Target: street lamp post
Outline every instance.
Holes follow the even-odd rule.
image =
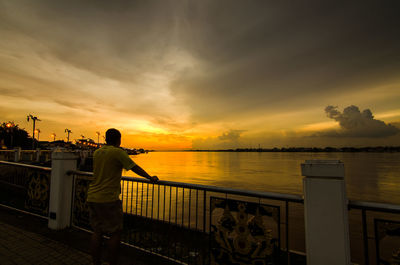
[[[13,137],[15,124],[12,122],[10,122],[6,124],[8,134],[9,132],[11,136],[11,141],[10,146],[11,144],[11,150],[13,147]]]
[[[96,131],[98,132],[96,132],[98,140],[97,143],[99,147],[99,142],[100,132]]]
[[[33,129],[32,144],[32,149],[34,149],[35,145],[35,125],[36,121],[40,121],[42,120],[38,119],[39,118],[30,114],[27,117],[27,119],[28,123],[31,118],[33,122]]]
[[[41,132],[40,129],[36,129],[35,132],[36,132],[38,136],[37,137],[38,142],[39,142],[40,132]]]
[[[72,134],[72,131],[68,129],[65,129],[65,131],[67,134],[67,142],[69,142],[69,138],[71,132]]]

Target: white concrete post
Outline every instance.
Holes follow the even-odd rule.
[[[80,158],[81,158],[80,162],[80,166],[84,166],[89,155],[89,151],[87,150],[84,150],[80,151]]]
[[[73,188],[73,179],[72,175],[67,175],[68,170],[77,170],[77,156],[75,153],[59,150],[55,150],[52,154],[52,163],[51,180],[50,191],[49,214],[49,218],[48,227],[52,229],[63,229],[70,226],[71,218],[71,204]]]
[[[21,147],[16,147],[18,148],[14,148],[15,153],[14,154],[14,162],[19,162],[21,159]]]
[[[305,214],[305,222],[307,265],[350,265],[350,250],[347,199],[344,178],[344,167],[343,163],[337,160],[308,160],[301,165],[303,180]]]
[[[40,148],[37,148],[36,151],[36,160],[35,158],[36,162],[40,162],[40,152],[41,154]]]

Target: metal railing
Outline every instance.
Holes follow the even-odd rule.
[[[0,160],[5,161],[14,161],[15,157],[15,150],[0,150]]]
[[[125,232],[123,241],[128,244],[185,264],[203,264],[216,263],[223,264],[222,260],[214,260],[219,256],[230,255],[242,263],[251,262],[243,257],[253,256],[248,253],[244,255],[223,252],[230,246],[220,244],[222,240],[228,240],[233,246],[236,239],[236,251],[238,244],[238,234],[227,238],[218,237],[218,233],[224,233],[229,235],[229,222],[239,224],[240,206],[243,202],[247,208],[265,208],[263,219],[267,221],[267,231],[263,235],[268,234],[269,240],[269,246],[264,249],[264,259],[273,264],[305,264],[304,227],[303,200],[301,196],[266,192],[258,192],[168,181],[163,181],[153,184],[142,178],[123,177],[121,183],[121,199],[123,203]],[[350,234],[352,245],[352,262],[359,264],[398,264],[400,251],[400,205],[355,201],[349,201]],[[75,171],[76,179],[85,179],[89,183],[87,177],[92,177],[92,173]],[[247,226],[253,225],[252,219],[256,219],[257,211],[247,213]],[[256,229],[247,227],[247,233]],[[237,227],[231,227],[231,231],[237,231]],[[260,240],[259,243],[266,244],[265,240]],[[251,236],[257,237],[255,233]]]
[[[51,156],[52,150],[20,150],[18,156],[16,156],[16,153],[18,153],[18,150],[0,150],[0,160],[4,161],[15,162],[16,162],[16,157],[18,158],[17,163],[18,161],[41,162],[45,162],[51,160]]]
[[[304,217],[303,200],[301,196],[266,192],[258,192],[168,181],[160,181],[154,184],[142,178],[123,177],[121,183],[121,197],[124,213],[124,228],[123,241],[127,244],[183,264],[203,264],[216,263],[223,264],[226,257],[242,263],[249,263],[261,260],[274,264],[305,264],[304,247]],[[350,238],[352,249],[352,262],[359,264],[400,264],[400,205],[355,201],[349,201]],[[0,204],[46,218],[48,214],[51,168],[10,162],[0,161]],[[90,229],[88,210],[86,204],[86,195],[88,186],[93,174],[88,172],[72,171],[74,178],[74,186],[72,224],[80,228]]]
[[[358,260],[357,262],[367,265],[371,264],[371,260],[375,260],[377,264],[400,264],[400,205],[381,203],[358,201],[349,201],[348,205],[350,213],[354,211],[359,211],[361,216],[362,228],[362,238],[363,260]],[[370,251],[370,244],[371,240],[376,250],[373,252]]]
[[[302,207],[303,200],[301,196],[266,192],[257,192],[169,181],[160,181],[156,183],[151,183],[144,178],[123,177],[121,183],[121,199],[123,203],[124,219],[123,241],[127,244],[146,250],[150,252],[184,264],[208,264],[213,260],[223,263],[228,254],[236,261],[250,264],[259,260],[266,260],[272,264],[290,264],[291,259],[301,260],[304,264],[305,257],[289,251],[290,243],[294,238],[289,236],[290,218],[294,218],[289,212],[293,205]],[[75,182],[73,213],[72,224],[81,228],[90,229],[87,209],[85,205],[85,195],[92,173],[77,171],[73,171]]]
[[[51,168],[30,165],[3,161],[0,161],[0,204],[4,206],[37,215],[44,218],[48,218],[50,192]]]

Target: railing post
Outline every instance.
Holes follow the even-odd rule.
[[[80,167],[84,166],[89,155],[87,150],[82,150],[79,152],[80,158],[80,165],[79,165]]]
[[[70,224],[71,218],[71,203],[73,187],[73,176],[67,174],[68,171],[77,169],[77,157],[76,153],[59,150],[55,150],[52,154],[52,163],[51,180],[50,191],[49,214],[49,218],[48,227],[55,230],[67,228]]]
[[[36,151],[36,156],[35,160],[36,162],[40,162],[40,152],[41,154],[40,148],[37,148]]]
[[[337,160],[308,160],[301,165],[303,180],[305,214],[305,222],[307,265],[350,265],[350,251],[347,201],[344,178],[344,167],[343,163]]]
[[[14,162],[19,162],[21,159],[21,147],[16,147],[18,148],[14,148],[15,153],[14,154]]]

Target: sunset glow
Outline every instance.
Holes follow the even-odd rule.
[[[97,131],[101,133],[100,140],[108,128],[119,128],[123,134],[122,145],[127,147],[163,150],[290,146],[390,145],[400,145],[400,90],[400,40],[398,36],[399,21],[397,7],[363,3],[363,8],[356,3],[326,7],[319,5],[237,1],[223,3],[212,1],[127,1],[72,2],[44,1],[0,1],[0,118],[2,122],[12,121],[32,134],[32,124],[26,121],[26,115],[31,114],[41,119],[36,125],[40,132],[40,140],[66,139],[65,127],[72,131],[70,139],[78,139],[82,135],[97,141]],[[345,119],[353,119],[357,127],[346,127]],[[325,110],[329,106],[336,106],[340,115]],[[359,112],[351,107],[347,113],[345,108],[357,105]],[[368,108],[373,116],[366,116]]]

